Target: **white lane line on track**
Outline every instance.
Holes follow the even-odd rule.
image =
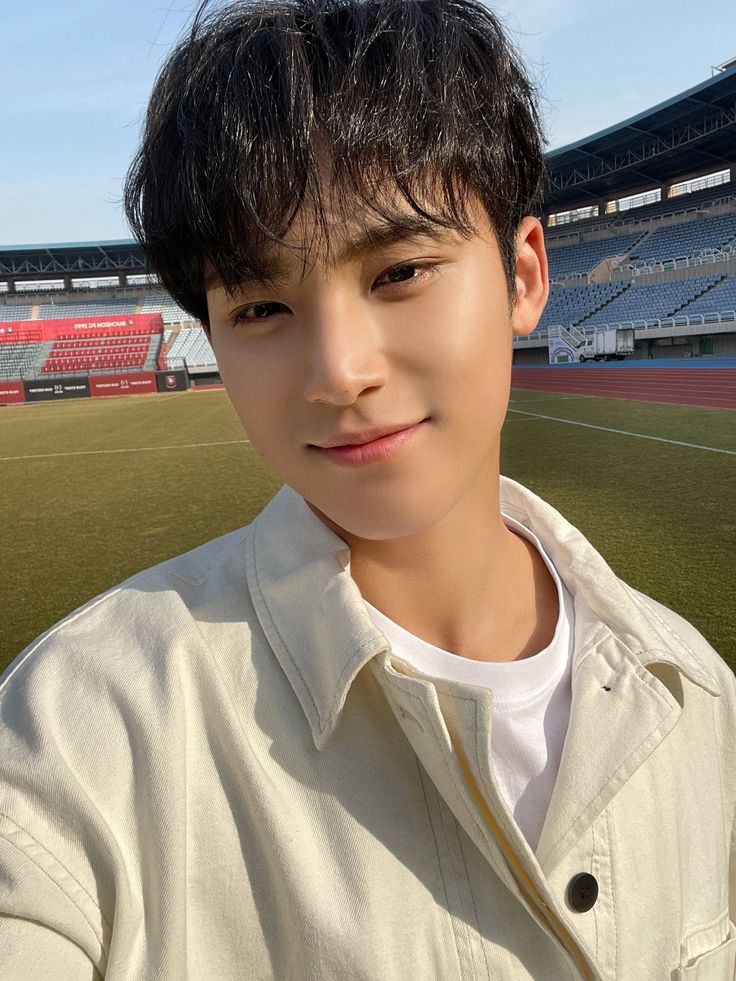
[[[86,455],[113,454],[126,453],[153,452],[163,450],[172,450],[243,444],[248,444],[252,441],[246,439],[188,444],[181,444],[128,448],[106,449],[43,454],[35,454],[16,456],[0,457],[0,462],[71,457]]]
[[[530,417],[558,422],[619,434],[676,445],[729,455],[736,456],[736,450],[730,450],[712,447],[632,432],[572,420],[533,413],[524,410],[511,409],[507,411]]]

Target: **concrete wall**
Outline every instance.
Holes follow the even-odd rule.
[[[513,366],[527,366],[543,364],[549,364],[549,355],[548,346],[532,348],[522,350],[518,349],[514,349],[513,356]]]
[[[713,334],[713,351],[714,355],[736,355],[736,332],[729,334]]]

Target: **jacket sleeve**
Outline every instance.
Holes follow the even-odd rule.
[[[727,805],[731,809],[727,814],[727,818],[731,823],[726,825],[730,830],[729,871],[728,877],[729,889],[729,915],[732,922],[736,924],[736,749],[734,742],[736,734],[736,678],[731,676],[731,683],[726,692],[730,709],[726,724],[727,737],[722,741],[722,756],[725,760],[724,766],[726,777],[724,781],[724,786]]]
[[[3,981],[45,981],[52,978],[56,981],[101,981],[102,977],[84,952],[74,943],[57,932],[32,921],[0,914],[0,961]]]

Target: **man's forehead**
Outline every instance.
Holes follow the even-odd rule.
[[[470,236],[479,229],[471,225],[472,212],[466,227],[438,216],[432,217],[408,209],[386,214],[329,211],[318,219],[307,214],[298,214],[281,241],[267,243],[249,260],[244,253],[236,285],[246,285],[250,282],[274,282],[298,274],[305,275],[315,263],[320,262],[332,267],[354,261],[371,252],[380,251],[403,241],[424,239],[441,244],[448,244]],[[205,279],[207,289],[222,284],[222,279],[212,263],[207,263]]]

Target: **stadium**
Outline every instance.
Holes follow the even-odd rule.
[[[734,519],[727,507],[736,443],[736,69],[736,60],[720,66],[711,78],[638,115],[546,155],[549,179],[544,215],[552,292],[541,322],[528,337],[515,337],[511,405],[506,427],[505,472],[522,480],[564,511],[568,505],[581,528],[625,577],[691,619],[725,657],[736,664],[736,639],[728,586],[734,579]],[[12,537],[0,663],[74,606],[139,568],[250,520],[278,486],[260,467],[226,400],[206,332],[163,292],[135,241],[0,246],[0,372],[7,529]],[[39,605],[25,602],[28,582],[54,582]],[[587,492],[606,501],[608,510],[585,509]],[[652,564],[637,567],[629,553],[648,553]],[[132,514],[114,534],[110,515]],[[227,493],[212,494],[213,480]],[[207,498],[206,515],[196,503]]]
[[[549,186],[544,215],[552,291],[543,319],[531,336],[515,339],[516,382],[526,386],[595,393],[612,384],[612,377],[576,371],[528,372],[529,367],[615,360],[665,369],[675,360],[699,370],[671,376],[672,387],[663,389],[659,374],[638,377],[637,398],[671,392],[670,401],[697,399],[697,404],[736,408],[735,376],[703,374],[702,369],[736,365],[736,153],[736,60],[721,67],[714,77],[620,124],[548,154]],[[157,287],[136,242],[116,241],[0,247],[0,403],[175,389],[219,383],[214,356],[203,331]],[[626,389],[635,379],[619,372],[614,383]]]

